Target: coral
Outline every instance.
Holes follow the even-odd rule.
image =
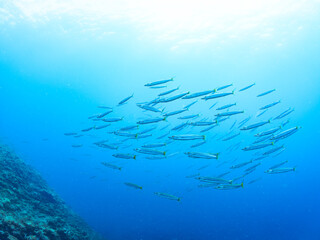
[[[48,187],[46,183],[37,172],[27,165],[8,148],[4,146],[0,145],[0,240],[8,240],[67,240],[71,239],[76,240],[91,240],[102,239],[80,218],[68,208],[55,192]]]

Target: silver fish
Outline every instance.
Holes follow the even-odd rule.
[[[257,97],[261,97],[271,93],[275,91],[277,89],[273,89],[262,93],[258,95],[257,96]]]

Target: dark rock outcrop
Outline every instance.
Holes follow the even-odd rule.
[[[86,223],[70,210],[64,203],[47,185],[40,175],[27,165],[8,148],[0,145],[0,239],[3,240],[33,240],[45,240],[49,239],[60,240],[91,240],[102,239],[86,225]]]

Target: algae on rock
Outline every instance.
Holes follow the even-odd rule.
[[[71,239],[78,240],[92,240],[101,239],[82,219],[72,212],[58,196],[48,187],[46,183],[39,174],[27,165],[8,148],[0,145],[0,240],[10,239],[13,240],[35,239],[48,240],[46,239],[63,240],[67,240]]]

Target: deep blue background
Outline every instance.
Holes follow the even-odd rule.
[[[283,20],[276,30],[279,34],[288,30],[289,34],[280,48],[268,40],[245,37],[228,41],[215,49],[216,41],[205,47],[193,48],[180,52],[171,52],[167,46],[137,39],[131,29],[121,26],[128,35],[100,38],[96,38],[77,31],[63,35],[50,23],[36,27],[25,22],[2,29],[0,41],[0,140],[9,145],[28,163],[35,167],[62,198],[95,229],[110,239],[304,239],[315,240],[320,239],[319,142],[320,90],[320,20],[318,16],[302,16],[294,26],[304,25],[302,30],[287,29],[292,19]],[[177,75],[173,88],[180,85],[182,90],[199,91],[210,89],[232,82],[237,90],[255,81],[256,86],[241,95],[242,108],[251,110],[281,98],[282,108],[270,113],[270,117],[289,106],[296,108],[290,117],[290,126],[302,126],[300,131],[285,141],[287,150],[275,160],[267,160],[266,166],[288,159],[291,166],[297,166],[296,172],[280,175],[265,175],[262,168],[255,176],[263,176],[262,180],[236,191],[221,191],[197,188],[197,182],[184,176],[197,172],[196,168],[205,164],[191,161],[182,155],[174,160],[125,162],[120,173],[101,166],[100,161],[113,161],[110,151],[103,151],[92,147],[93,137],[74,139],[65,137],[63,133],[82,129],[89,126],[87,117],[100,111],[96,106],[102,104],[113,106],[123,98],[134,93],[134,100],[118,111],[130,118],[140,118],[139,109],[133,107],[135,102],[150,99],[160,90],[146,90],[143,86],[147,82]],[[155,191],[168,192],[182,197],[181,203],[157,197]],[[276,87],[276,93],[260,103],[253,97],[259,93]],[[127,181],[144,185],[144,191],[133,190],[122,184]],[[203,171],[204,174],[217,174],[228,170],[226,166],[221,169],[211,167]],[[225,146],[206,145],[203,149],[212,148],[217,151]],[[71,144],[83,143],[84,147],[80,149],[72,148]],[[239,152],[233,152],[226,160],[235,158]],[[228,127],[222,127],[217,132],[228,132]],[[196,110],[202,112],[208,105]]]

